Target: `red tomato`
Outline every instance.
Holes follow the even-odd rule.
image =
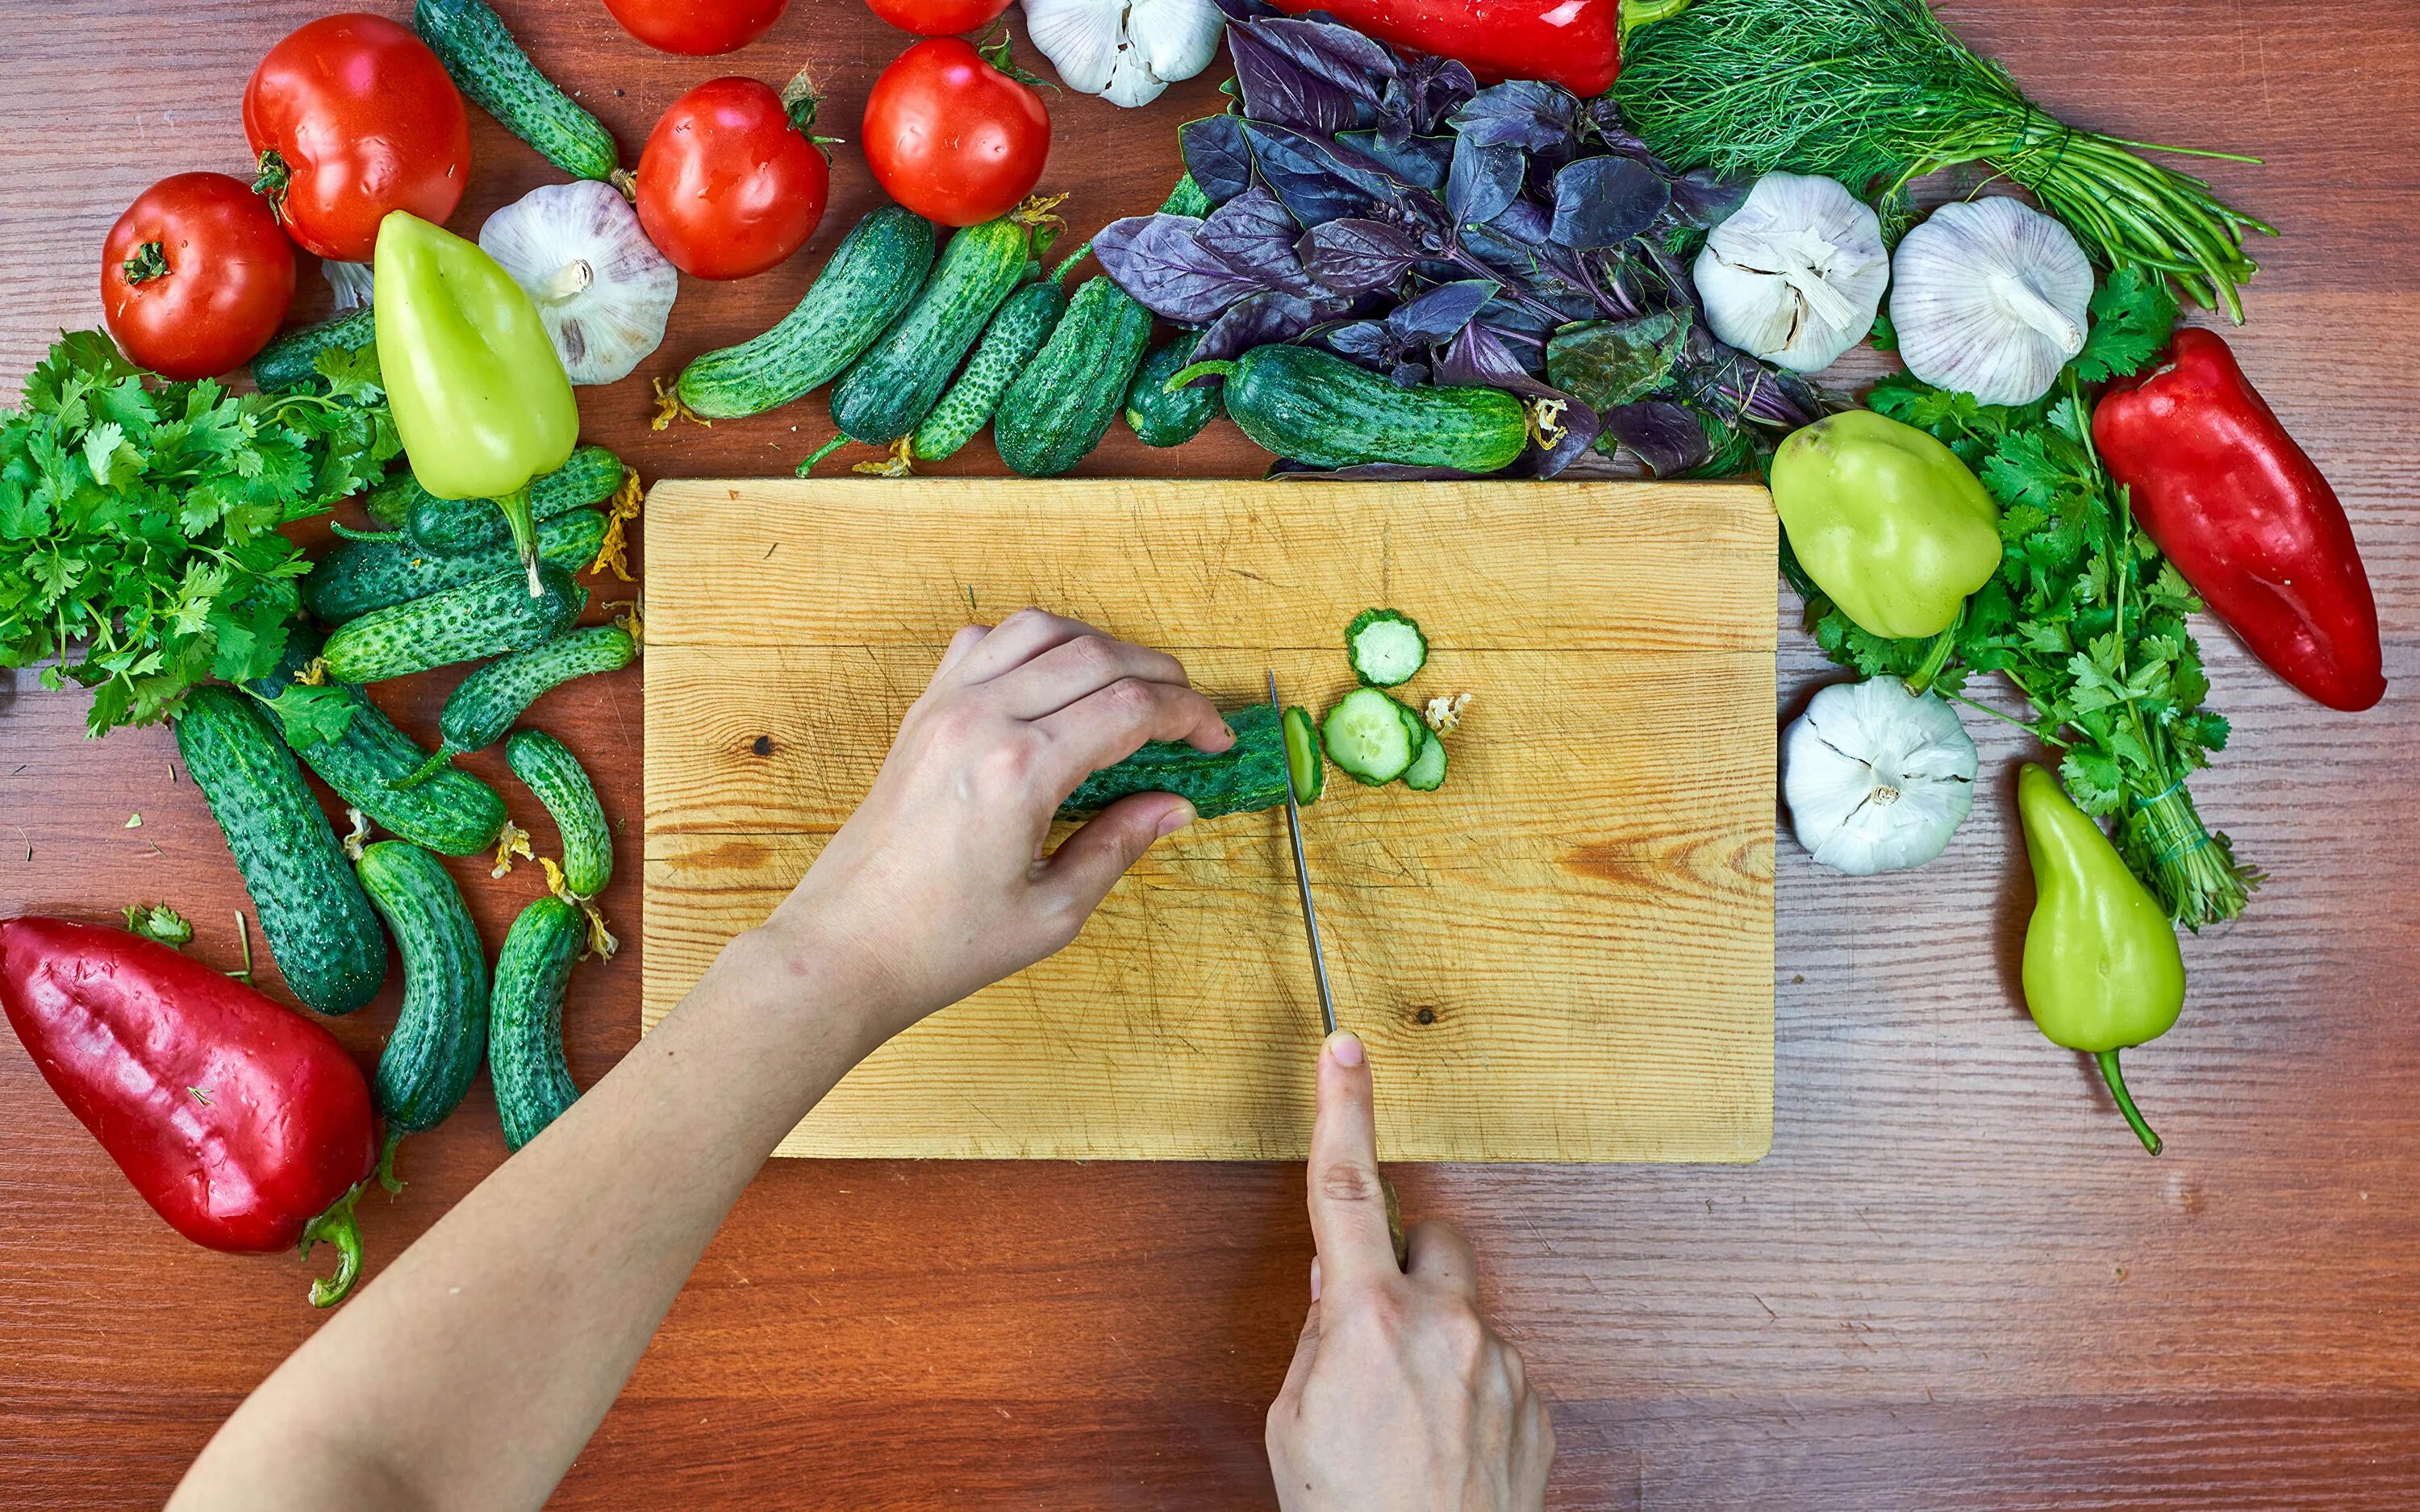
[[[628,34],[659,51],[685,55],[710,55],[730,53],[759,38],[782,17],[788,0],[605,0],[606,8]]]
[[[107,327],[130,360],[174,379],[195,379],[225,373],[250,359],[276,333],[291,299],[296,278],[293,248],[265,201],[242,181],[220,173],[196,172],[169,177],[146,191],[117,220],[105,241],[101,287]]]
[[[648,238],[677,268],[697,277],[723,280],[750,277],[782,262],[806,241],[823,217],[829,190],[829,162],[803,128],[812,118],[812,100],[802,101],[799,120],[773,89],[752,78],[724,77],[703,84],[677,100],[654,127],[636,170],[637,211]]]
[[[1040,182],[1050,142],[1049,116],[1036,91],[996,66],[962,39],[940,37],[909,47],[875,83],[864,114],[863,151],[879,187],[902,206],[940,224],[961,227],[990,220],[1016,207]]]
[[[411,31],[380,16],[345,13],[306,23],[271,50],[245,90],[242,114],[248,141],[260,159],[261,183],[297,243],[322,257],[355,262],[370,260],[380,221],[398,208],[438,224],[452,215],[469,179],[470,125],[460,95],[437,57]]]
[[[898,28],[925,37],[946,37],[971,32],[985,26],[1003,13],[1011,0],[867,0],[868,7],[881,19]]]

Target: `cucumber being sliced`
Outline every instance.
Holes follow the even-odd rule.
[[[1285,708],[1282,717],[1283,740],[1291,784],[1297,806],[1309,806],[1316,801],[1324,790],[1326,761],[1318,730],[1309,712],[1297,705]]]
[[[1400,777],[1411,766],[1417,753],[1417,715],[1406,720],[1404,706],[1377,688],[1360,687],[1345,695],[1325,717],[1320,731],[1328,759],[1359,782],[1378,787]]]
[[[1444,743],[1433,733],[1424,733],[1424,739],[1412,764],[1404,772],[1401,779],[1407,788],[1422,792],[1435,791],[1444,783],[1448,770],[1448,759]]]
[[[1390,687],[1408,681],[1425,664],[1428,644],[1417,623],[1391,609],[1369,609],[1357,615],[1346,629],[1345,639],[1349,661],[1359,681],[1367,687]]]

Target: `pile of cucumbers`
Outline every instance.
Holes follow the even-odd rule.
[[[560,742],[515,722],[546,691],[579,677],[628,666],[639,652],[635,622],[576,627],[589,596],[575,577],[597,557],[610,521],[596,506],[621,490],[628,472],[610,451],[586,445],[531,489],[541,530],[543,593],[534,597],[493,502],[434,500],[403,473],[368,501],[384,532],[358,532],[325,555],[301,585],[316,626],[296,626],[274,671],[242,687],[199,688],[176,721],[176,740],[241,871],[262,933],[291,991],[310,1010],[334,1016],[363,1008],[383,986],[392,935],[405,972],[402,1009],[378,1065],[373,1094],[389,1131],[381,1179],[391,1179],[394,1143],[441,1121],[458,1105],[483,1062],[490,1069],[508,1145],[518,1149],[576,1099],[560,1036],[565,989],[576,960],[614,947],[593,903],[612,877],[611,833],[591,779]],[[564,855],[544,861],[554,892],[527,906],[511,928],[492,971],[460,892],[439,858],[497,851],[497,874],[529,845],[495,787],[455,766],[451,758],[504,742],[506,764],[555,821]],[[445,701],[438,751],[424,749],[387,718],[365,689],[373,683],[469,661],[484,661]],[[340,733],[288,728],[275,701],[299,681],[319,683],[350,706]],[[385,838],[349,853],[302,776],[305,765]]]

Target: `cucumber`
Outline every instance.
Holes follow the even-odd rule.
[[[1148,345],[1153,316],[1105,276],[1094,276],[1079,287],[1046,344],[1002,395],[994,421],[994,438],[1002,461],[1021,476],[1057,476],[1071,470],[1098,444],[1117,413]]]
[[[1525,451],[1528,437],[1527,411],[1515,396],[1504,391],[1476,386],[1405,388],[1323,350],[1280,344],[1252,347],[1232,362],[1200,363],[1179,372],[1170,381],[1179,385],[1207,373],[1226,376],[1223,402],[1230,416],[1259,445],[1280,456],[1323,469],[1375,463],[1451,469],[1472,474],[1493,473],[1512,465]]]
[[[1417,755],[1401,779],[1406,788],[1423,792],[1435,791],[1445,782],[1448,770],[1448,758],[1444,743],[1432,732],[1425,732]]]
[[[456,588],[520,564],[518,553],[509,542],[449,557],[420,551],[405,541],[361,540],[345,542],[321,557],[301,582],[304,603],[317,622],[333,629],[368,613]],[[575,575],[593,563],[609,532],[608,517],[592,508],[560,515],[537,527],[536,541],[540,563]]]
[[[589,595],[561,568],[542,569],[543,594],[531,597],[524,574],[509,569],[446,591],[371,612],[345,624],[327,638],[320,659],[326,674],[337,681],[361,685],[409,675],[433,668],[530,648],[562,632],[576,620]]]
[[[350,1012],[375,998],[387,971],[385,937],[323,810],[308,789],[293,753],[244,696],[225,687],[207,686],[193,690],[176,722],[177,747],[234,854],[264,936],[290,990],[306,1007],[329,1016]]]
[[[1136,793],[1171,792],[1190,800],[1201,818],[1281,807],[1286,801],[1290,777],[1288,756],[1277,709],[1259,703],[1231,713],[1225,717],[1237,737],[1228,750],[1212,756],[1181,742],[1149,742],[1125,761],[1089,775],[1058,810],[1061,818],[1079,817]]]
[[[428,555],[459,555],[503,545],[510,541],[510,527],[492,499],[442,500],[427,493],[406,471],[401,520],[409,545]],[[605,503],[622,487],[628,471],[614,454],[602,446],[582,445],[559,468],[531,482],[530,505],[533,521],[543,522],[574,509]]]
[[[387,476],[361,497],[361,503],[368,517],[385,531],[396,531],[405,523],[411,504],[425,494],[407,465]]]
[[[561,1037],[561,1016],[569,976],[587,938],[587,929],[580,908],[550,895],[525,906],[510,929],[497,960],[487,1051],[499,1112],[508,1149],[519,1150],[569,1106],[580,1094],[568,1072]]]
[[[492,661],[472,672],[446,700],[440,719],[441,748],[400,784],[408,789],[435,775],[455,756],[483,749],[501,739],[530,704],[551,688],[582,676],[628,667],[637,655],[637,642],[624,626],[609,625],[571,630],[531,649]]]
[[[1126,396],[1124,419],[1143,443],[1157,448],[1176,447],[1191,440],[1224,411],[1220,383],[1203,382],[1171,392],[1166,386],[1169,378],[1190,364],[1201,335],[1187,332],[1152,349],[1137,371]]]
[[[678,408],[706,420],[750,416],[791,402],[842,372],[885,332],[913,300],[934,258],[934,226],[899,206],[885,206],[863,218],[848,232],[798,306],[772,329],[744,344],[702,354],[684,368],[672,393]]]
[[[591,780],[569,751],[559,742],[536,730],[521,730],[505,742],[505,757],[511,771],[527,785],[556,822],[562,840],[564,884],[575,901],[585,903],[601,893],[611,879],[613,870],[612,835]]]
[[[320,351],[330,349],[354,350],[375,345],[375,311],[365,307],[280,335],[253,358],[249,367],[256,386],[264,394],[301,390],[324,393],[327,386],[315,366]]]
[[[991,322],[964,370],[912,433],[909,460],[942,460],[954,455],[988,423],[1004,391],[1040,348],[1065,311],[1066,297],[1057,283],[1042,279],[1012,292]]]
[[[396,939],[404,970],[404,992],[396,1021],[379,1060],[373,1083],[374,1102],[394,1137],[435,1127],[459,1104],[484,1059],[489,1030],[489,985],[482,946],[461,895],[441,863],[428,852],[403,841],[386,841],[367,845],[357,867],[361,883]]]
[[[1381,786],[1403,776],[1414,762],[1424,732],[1417,716],[1385,693],[1373,687],[1357,687],[1344,696],[1323,718],[1321,733],[1327,759],[1365,786]]]
[[[1345,631],[1345,644],[1349,662],[1360,684],[1370,687],[1391,687],[1410,680],[1425,663],[1428,649],[1424,635],[1415,622],[1392,609],[1369,609],[1357,615]]]
[[[831,418],[843,433],[862,443],[886,446],[909,434],[931,410],[954,372],[1022,276],[1030,259],[1033,213],[1020,209],[954,233],[906,313],[833,382],[830,403]]]
[[[411,23],[464,95],[561,169],[578,178],[608,180],[618,168],[618,151],[613,136],[594,116],[575,102],[535,67],[486,0],[416,0]]]
[[[429,756],[393,724],[360,687],[333,683],[351,700],[352,716],[344,734],[299,748],[298,754],[345,802],[394,835],[445,855],[471,856],[494,846],[504,832],[509,819],[503,798],[492,787],[467,773],[448,771],[408,790],[396,785],[426,765]],[[245,686],[263,700],[275,699],[320,652],[320,640],[305,626],[291,627],[287,649],[273,672]]]
[[[1324,791],[1326,760],[1317,726],[1308,711],[1297,706],[1288,706],[1282,715],[1282,735],[1291,783],[1297,805],[1306,806],[1315,803]]]

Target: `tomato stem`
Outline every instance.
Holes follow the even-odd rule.
[[[168,274],[171,270],[165,258],[163,242],[158,239],[143,242],[132,257],[123,262],[121,271],[127,283],[136,285]]]
[[[262,149],[258,159],[253,191],[267,197],[273,208],[282,210],[290,183],[291,171],[280,153],[274,148]]]

